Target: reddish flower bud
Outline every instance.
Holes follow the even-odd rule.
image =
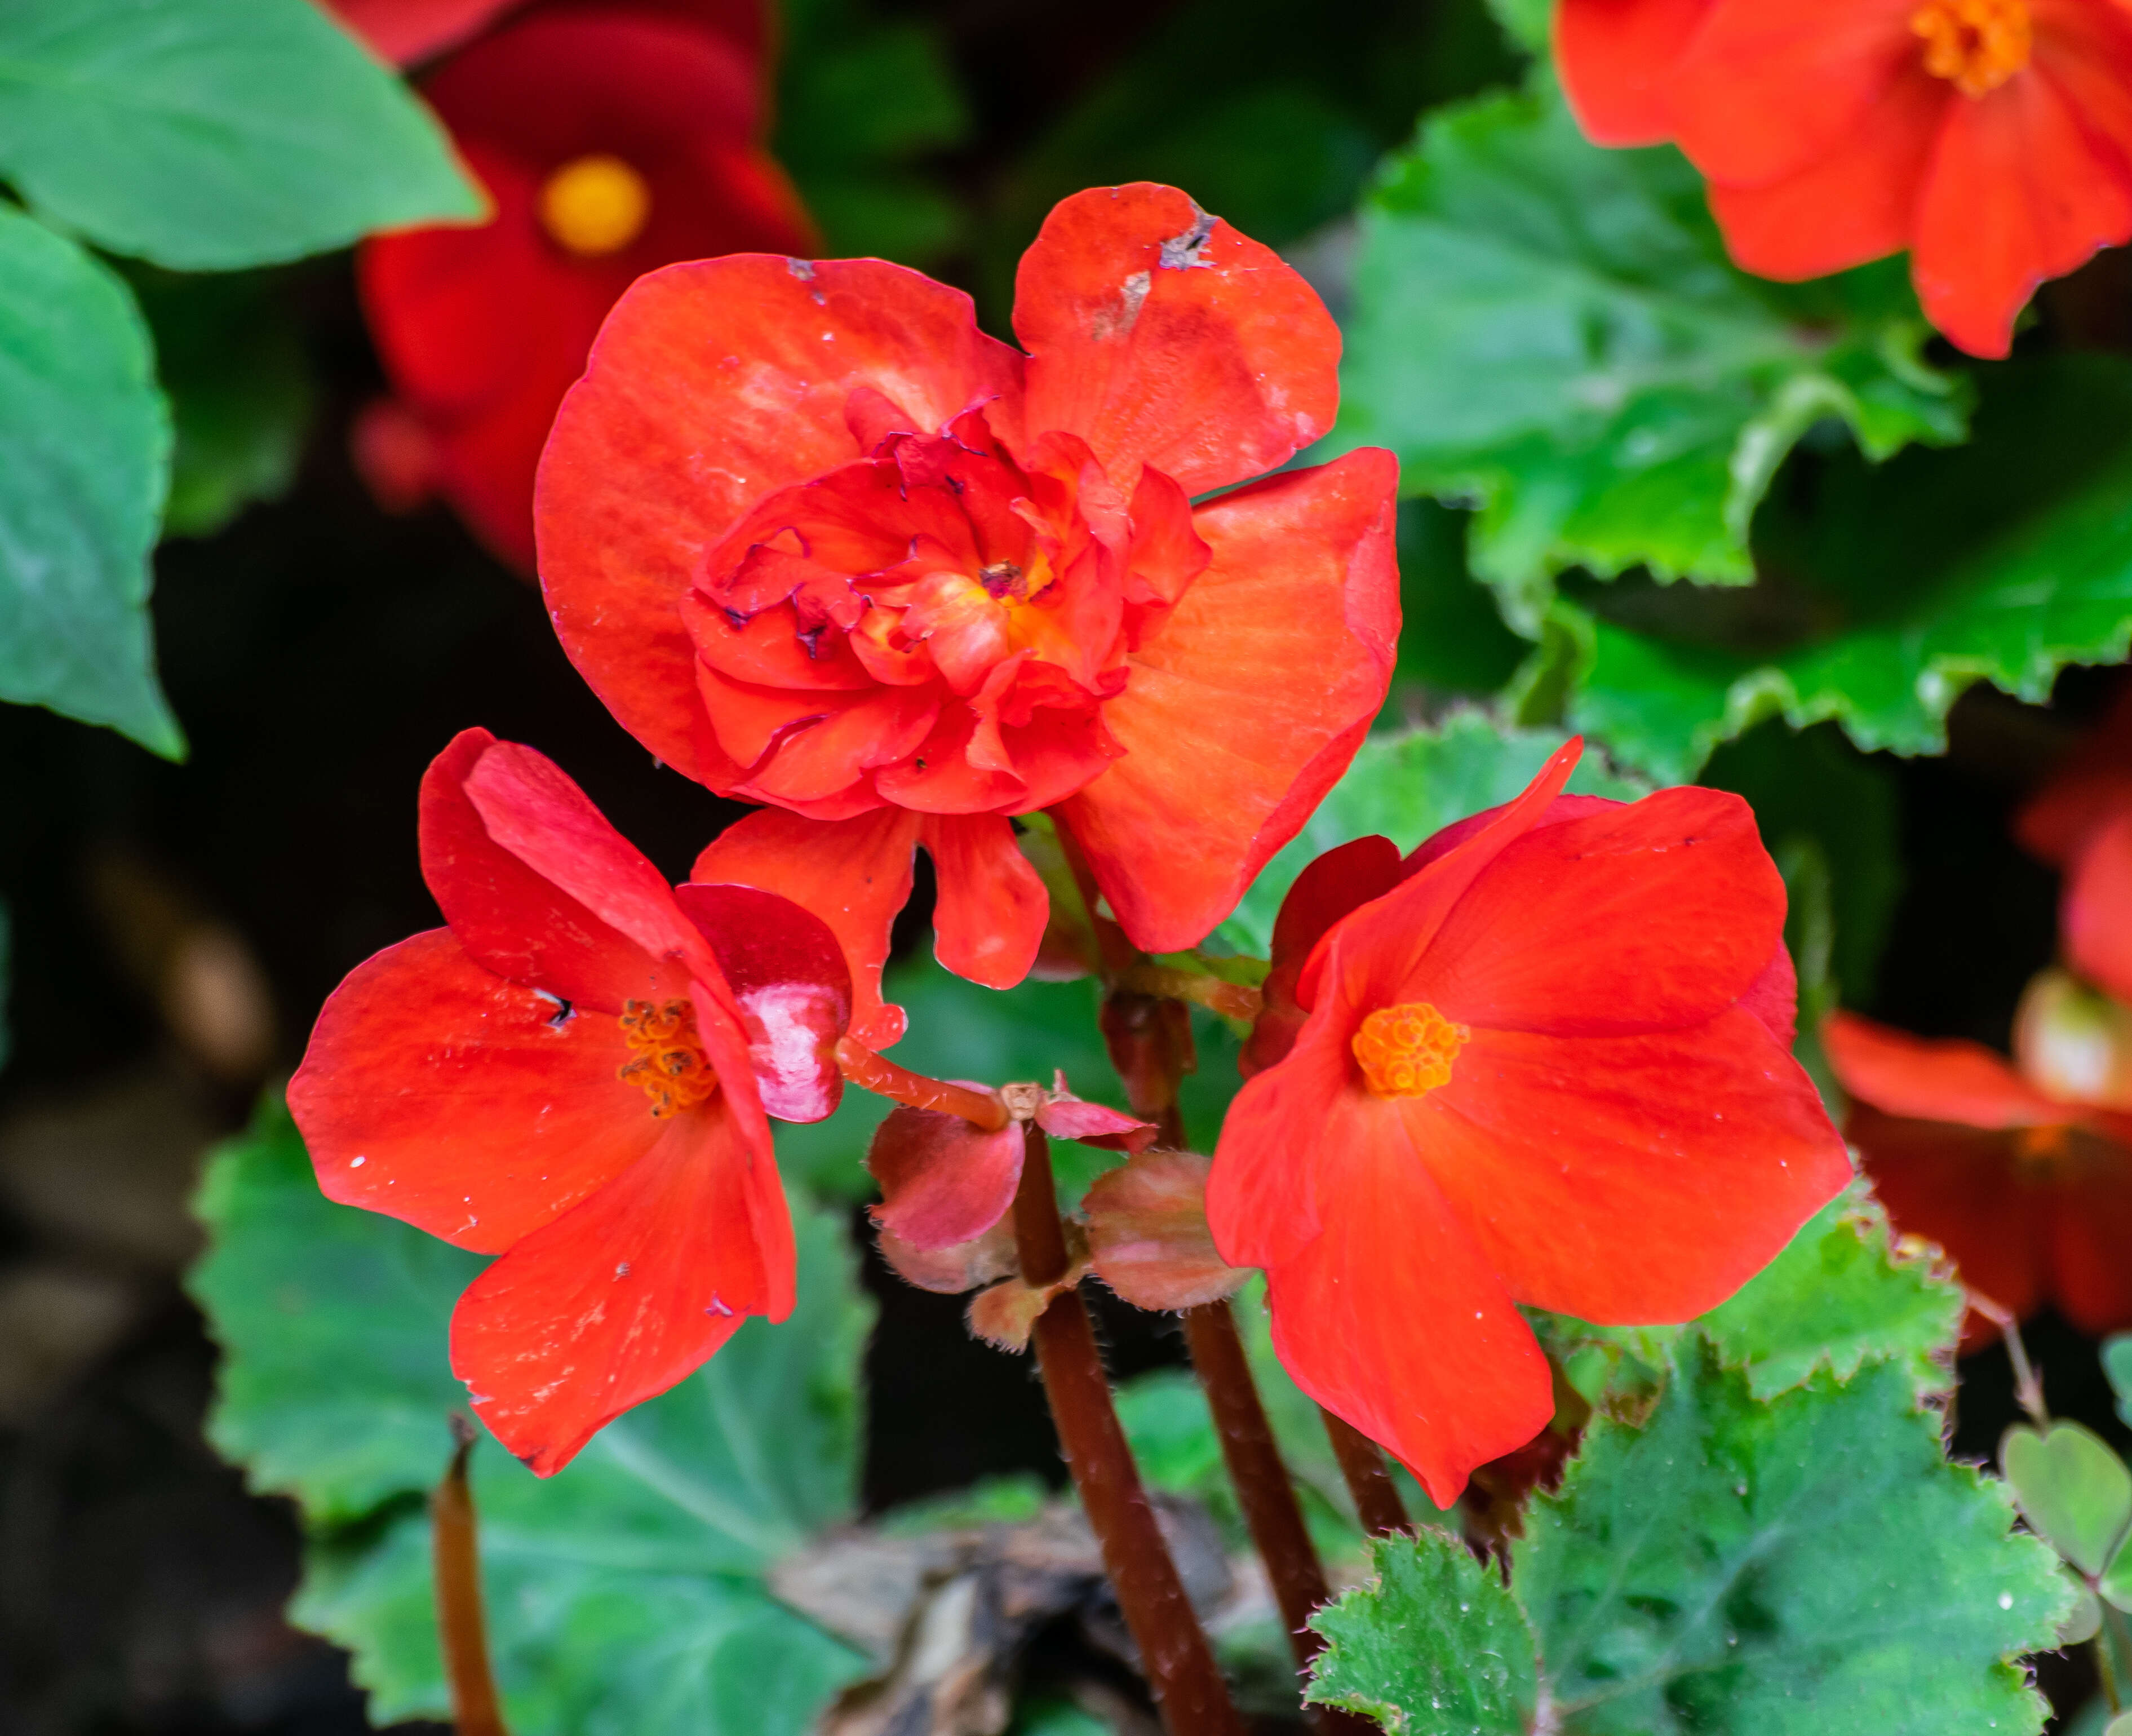
[[[1136,1157],[1129,1164],[1099,1176],[1090,1188],[1082,1207],[1094,1272],[1124,1300],[1143,1310],[1170,1310],[1193,1307],[1234,1293],[1250,1274],[1221,1260],[1207,1221],[1205,1198],[1209,1160],[1193,1153],[1160,1151]]]

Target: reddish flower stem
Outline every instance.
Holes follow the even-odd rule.
[[[1410,1522],[1397,1488],[1390,1477],[1381,1450],[1368,1437],[1330,1411],[1320,1407],[1323,1423],[1366,1532],[1378,1536],[1410,1528]]]
[[[1203,972],[1194,972],[1143,960],[1128,967],[1119,974],[1119,986],[1132,992],[1194,1003],[1229,1018],[1248,1022],[1256,1018],[1264,1002],[1260,990]]]
[[[846,1036],[839,1039],[834,1053],[845,1080],[909,1107],[956,1115],[990,1132],[1005,1128],[1011,1117],[1005,1104],[996,1093],[972,1089],[908,1070]]]
[[[1169,1736],[1242,1736],[1243,1727],[1156,1522],[1118,1420],[1086,1307],[1077,1288],[1059,1293],[1035,1323],[1034,1339],[1040,1371],[1064,1452]],[[1031,1123],[1013,1216],[1022,1279],[1039,1286],[1063,1279],[1071,1264],[1059,1218],[1046,1137]]]
[[[476,1433],[464,1418],[454,1413],[450,1421],[457,1445],[444,1478],[432,1494],[433,1570],[440,1650],[446,1666],[457,1736],[506,1736],[488,1656],[481,1584],[475,1512],[468,1481],[468,1463]]]

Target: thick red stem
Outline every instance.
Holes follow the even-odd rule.
[[[1035,1324],[1034,1338],[1040,1371],[1065,1458],[1096,1536],[1124,1618],[1141,1653],[1142,1664],[1169,1736],[1242,1736],[1243,1728],[1163,1537],[1117,1418],[1088,1313],[1077,1288],[1057,1295]],[[1038,1286],[1057,1282],[1069,1269],[1045,1137],[1032,1123],[1013,1215],[1023,1281]]]
[[[1381,1535],[1409,1529],[1410,1522],[1400,1493],[1388,1474],[1381,1450],[1369,1438],[1331,1411],[1320,1408],[1324,1425],[1366,1533]]]
[[[1006,1128],[1011,1117],[1004,1102],[994,1093],[972,1089],[908,1070],[846,1036],[839,1039],[834,1053],[845,1080],[909,1107],[956,1115],[990,1132]]]
[[[480,1575],[475,1512],[468,1481],[468,1462],[476,1434],[462,1416],[451,1418],[458,1443],[446,1474],[431,1496],[434,1582],[440,1650],[445,1664],[457,1736],[507,1736],[488,1657]]]

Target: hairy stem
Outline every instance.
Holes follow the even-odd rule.
[[[1034,1336],[1039,1365],[1064,1455],[1169,1736],[1242,1736],[1242,1725],[1157,1523],[1114,1408],[1089,1318],[1078,1289],[1057,1295],[1035,1324]],[[1023,1281],[1037,1286],[1059,1281],[1069,1268],[1045,1137],[1032,1123],[1013,1214]]]
[[[1132,992],[1194,1003],[1225,1017],[1246,1022],[1256,1018],[1263,1005],[1261,991],[1203,972],[1193,972],[1144,960],[1129,966],[1119,976],[1120,987]]]
[[[1369,1438],[1331,1411],[1320,1408],[1324,1425],[1366,1533],[1381,1535],[1409,1529],[1410,1522],[1397,1488],[1390,1477],[1381,1450]]]
[[[905,1106],[955,1115],[987,1131],[994,1132],[1006,1127],[1011,1117],[998,1094],[974,1089],[910,1071],[846,1036],[839,1039],[834,1053],[845,1080]]]
[[[454,1413],[450,1421],[457,1445],[444,1478],[432,1494],[433,1569],[440,1650],[446,1666],[457,1736],[506,1736],[488,1656],[481,1584],[475,1512],[468,1481],[468,1462],[477,1435],[463,1417]]]

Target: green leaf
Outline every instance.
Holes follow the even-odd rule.
[[[1694,170],[1673,150],[1604,151],[1587,142],[1544,70],[1525,94],[1492,97],[1431,117],[1415,145],[1389,159],[1366,204],[1333,449],[1383,444],[1400,455],[1404,489],[1481,503],[1472,548],[1474,570],[1501,589],[1510,624],[1537,638],[1557,571],[1577,565],[1607,577],[1640,565],[1663,577],[1743,584],[1753,576],[1746,537],[1753,512],[1786,453],[1817,421],[1836,419],[1876,459],[1914,440],[1951,441],[1962,435],[1962,390],[1918,360],[1925,331],[1895,264],[1789,289],[1747,277],[1728,264]]]
[[[2132,1522],[2132,1473],[2100,1437],[2078,1422],[2058,1421],[2043,1432],[2023,1424],[2010,1427],[2001,1442],[2000,1464],[2031,1527],[2083,1575],[2097,1575],[2110,1562]]]
[[[769,1561],[854,1509],[857,1458],[856,1365],[872,1310],[857,1296],[840,1213],[797,1211],[800,1304],[786,1323],[751,1320],[701,1372],[604,1429],[567,1469],[544,1482],[486,1442],[473,1464],[492,1645],[512,1728],[629,1736],[800,1736],[833,1691],[866,1668],[850,1650],[770,1597],[762,1577]],[[199,1198],[211,1249],[191,1282],[224,1350],[211,1438],[249,1470],[254,1486],[297,1495],[312,1535],[305,1582],[291,1613],[350,1648],[378,1721],[444,1712],[448,1703],[435,1636],[423,1492],[439,1477],[450,1447],[444,1419],[465,1397],[445,1355],[449,1315],[459,1287],[483,1262],[396,1221],[331,1204],[319,1195],[300,1140],[280,1104],[269,1103],[250,1132],[214,1157]]]
[[[1431,1527],[1414,1536],[1379,1538],[1371,1543],[1372,1582],[1323,1609],[1311,1623],[1329,1642],[1315,1665],[1308,1700],[1362,1714],[1406,1736],[1438,1732],[1461,1736],[1523,1736],[1536,1728],[1539,1697],[1535,1637],[1510,1590],[1457,1539]]]
[[[109,725],[168,758],[182,757],[185,740],[156,682],[146,604],[151,582],[148,562],[166,485],[170,435],[167,410],[155,386],[148,333],[126,285],[83,250],[12,209],[0,204],[0,700],[43,705],[87,722]]]
[[[1943,1457],[1938,1414],[1918,1406],[1909,1373],[1894,1362],[1874,1363],[1843,1385],[1825,1373],[1765,1404],[1692,1332],[1680,1339],[1664,1397],[1643,1427],[1595,1418],[1557,1493],[1537,1499],[1510,1556],[1510,1591],[1545,1668],[1537,1696],[1546,1714],[1525,1716],[1514,1689],[1471,1710],[1448,1699],[1461,1657],[1493,1655],[1489,1676],[1515,1684],[1528,1662],[1510,1648],[1516,1633],[1502,1602],[1441,1580],[1458,1570],[1445,1545],[1393,1540],[1378,1546],[1380,1578],[1318,1618],[1341,1642],[1333,1657],[1342,1704],[1380,1704],[1401,1736],[1545,1729],[1574,1736],[1939,1736],[1955,1729],[2034,1736],[2048,1710],[2014,1658],[2051,1646],[2072,1592],[2048,1549],[2010,1529],[2014,1509],[2004,1487]],[[1395,1595],[1388,1562],[1408,1572]],[[1420,1557],[1437,1556],[1436,1582]]]
[[[1272,858],[1217,935],[1218,944],[1263,957],[1266,955],[1280,903],[1302,868],[1327,849],[1364,835],[1385,834],[1406,851],[1447,825],[1516,797],[1565,738],[1560,732],[1527,731],[1508,727],[1480,709],[1453,711],[1437,725],[1371,737],[1299,834]],[[1648,786],[1611,775],[1600,754],[1588,751],[1567,786],[1572,791],[1631,800],[1648,792]]]
[[[1745,1370],[1753,1397],[1769,1400],[1826,1370],[1839,1383],[1849,1382],[1868,1361],[1897,1360],[1908,1373],[1920,1395],[1945,1391],[1952,1382],[1952,1355],[1965,1304],[1961,1287],[1935,1272],[1930,1256],[1897,1252],[1885,1212],[1860,1181],[1811,1219],[1779,1257],[1731,1299],[1698,1321],[1726,1366]]]
[[[2120,1334],[2105,1341],[2100,1352],[2106,1374],[2117,1398],[2119,1413],[2129,1423],[2132,1423],[2132,1334]]]
[[[395,77],[307,0],[12,0],[0,10],[0,170],[41,214],[107,248],[180,269],[222,270],[280,261],[343,246],[372,231],[427,221],[482,216],[486,201],[459,169],[441,128]]]
[[[1634,589],[1586,595],[1584,609],[1558,604],[1556,618],[1583,637],[1587,665],[1569,715],[1623,760],[1665,781],[1688,777],[1717,746],[1773,714],[1798,727],[1833,718],[1859,747],[1914,754],[1943,752],[1947,709],[1971,681],[1984,679],[2027,700],[2043,702],[2064,665],[2122,659],[2132,636],[2132,360],[2097,354],[2061,354],[1987,368],[1974,441],[1956,452],[1910,452],[1877,469],[1843,454],[1771,501],[1758,527],[1765,553],[1764,579],[1749,592],[1657,598]]]
[[[182,276],[138,267],[129,276],[154,335],[160,380],[170,403],[175,440],[162,530],[165,536],[207,536],[221,529],[252,503],[279,498],[292,483],[315,405],[312,383],[300,334],[272,281],[257,275]]]
[[[1485,699],[1504,690],[1517,675],[1533,647],[1505,626],[1495,596],[1469,572],[1466,547],[1472,515],[1427,498],[1401,502],[1397,519],[1402,620],[1394,687],[1385,710],[1391,716],[1406,712],[1411,700],[1450,695]]]

